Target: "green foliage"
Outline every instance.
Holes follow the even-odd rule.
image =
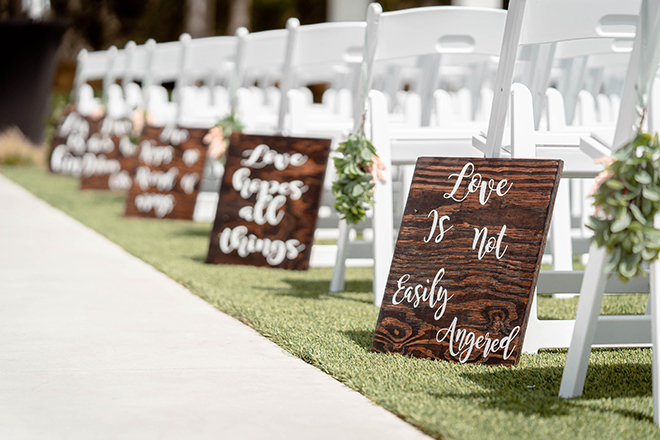
[[[338,178],[333,184],[333,193],[336,199],[335,208],[349,224],[355,224],[366,219],[366,213],[368,206],[373,205],[373,190],[375,185],[371,171],[373,164],[373,158],[376,153],[375,149],[362,133],[358,134],[351,134],[345,142],[340,143],[336,151],[340,153],[333,159]]]
[[[617,273],[620,279],[625,282],[639,274],[646,274],[645,269],[646,264],[657,259],[660,248],[660,231],[653,226],[654,218],[660,207],[660,144],[657,134],[639,133],[634,140],[623,146],[613,154],[613,160],[597,179],[599,185],[593,195],[596,212],[587,226],[594,231],[593,242],[600,247],[605,246],[611,258],[606,270],[612,273]]]
[[[234,111],[231,111],[226,117],[216,124],[217,127],[221,127],[223,131],[224,138],[228,140],[233,132],[242,132],[244,128],[243,124],[239,120],[236,115]]]
[[[30,156],[24,155],[15,154],[11,154],[0,158],[0,165],[14,166],[23,165],[32,165],[35,163]]]

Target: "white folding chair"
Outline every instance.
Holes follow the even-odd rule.
[[[609,256],[605,248],[598,248],[592,245],[589,255],[589,259],[581,287],[575,326],[566,360],[559,396],[566,398],[579,396],[583,391],[592,344],[627,344],[653,343],[653,381],[654,423],[660,424],[660,416],[658,412],[660,401],[660,354],[657,347],[660,330],[660,284],[660,266],[657,261],[651,264],[649,304],[645,315],[623,316],[599,316],[603,295],[606,290],[606,275],[604,269]],[[660,10],[658,1],[644,1],[640,13],[640,20],[647,20],[653,27],[642,29],[637,33],[624,87],[618,121],[612,145],[615,149],[632,139],[637,129],[637,87],[646,87],[644,79],[654,77],[657,67],[657,59],[652,66],[650,52],[655,50],[660,41],[651,40],[648,46],[642,44],[643,39],[649,38],[655,33],[649,30],[657,27]],[[656,216],[655,227],[660,227],[660,219]],[[637,78],[643,79],[641,85]]]
[[[234,79],[230,88],[236,88],[236,110],[245,132],[274,133],[277,129],[279,106],[279,93],[272,90],[267,94],[265,90],[276,83],[281,77],[284,63],[288,31],[284,29],[250,33],[244,28],[237,30],[238,44]],[[253,87],[256,83],[260,87]]]
[[[124,50],[126,58],[126,62],[125,71],[121,83],[122,87],[126,87],[129,84],[143,81],[147,71],[147,63],[148,59],[146,45],[137,45],[134,41],[130,41],[125,44]]]
[[[505,154],[515,158],[559,158],[565,160],[563,178],[575,178],[594,177],[602,168],[580,147],[582,135],[588,135],[590,131],[548,132],[535,131],[535,107],[532,92],[522,84],[512,84],[518,47],[541,45],[551,55],[554,51],[555,44],[560,41],[606,38],[629,37],[633,34],[640,1],[623,2],[616,0],[541,0],[535,1],[515,0],[510,3],[507,18],[507,26],[501,54],[487,136],[476,136],[472,143],[489,157],[498,157]],[[556,200],[550,239],[553,252],[554,271],[544,271],[539,278],[538,291],[544,293],[557,293],[557,287],[565,288],[567,294],[579,291],[575,281],[580,279],[582,273],[572,272],[572,246],[570,232],[570,198],[566,181],[562,179]],[[567,347],[573,330],[574,321],[538,320],[536,308],[536,296],[533,302],[523,351],[534,352],[543,347]],[[546,84],[550,71],[540,71],[537,84]],[[506,118],[509,111],[511,120],[509,138],[504,142]],[[626,286],[611,286],[614,291],[626,291]],[[552,67],[550,62],[538,62],[536,66]],[[537,85],[534,93],[541,93],[542,87]],[[550,287],[551,291],[543,291],[544,286]],[[544,277],[550,281],[546,284],[542,283]]]
[[[313,105],[306,85],[325,82],[333,84],[336,76],[348,73],[352,77],[347,88],[352,94],[356,89],[365,36],[366,22],[337,22],[300,26],[297,19],[290,19],[287,23],[288,39],[281,85],[281,94],[288,99],[281,100],[278,118],[278,130],[294,135],[325,136],[336,138],[345,137],[354,125],[352,115],[347,115],[337,107],[326,105]]]
[[[116,47],[112,46],[109,50],[89,52],[84,48],[77,54],[77,62],[71,98],[75,101],[78,91],[82,85],[95,80],[104,80],[108,75],[112,67],[113,58],[116,56]]]
[[[423,90],[432,97],[432,88],[437,82],[437,74],[443,56],[447,54],[462,54],[479,55],[485,58],[498,55],[502,40],[506,13],[500,10],[462,7],[427,7],[384,13],[378,3],[372,3],[368,11],[361,94],[370,89],[374,66],[377,62],[393,60],[414,56],[434,60],[422,77]],[[412,167],[417,157],[422,155],[445,156],[482,156],[481,152],[471,146],[471,137],[479,131],[428,127],[394,129],[387,114],[387,100],[383,92],[373,91],[369,95],[369,107],[367,136],[371,138],[381,160],[385,165],[385,182],[376,181],[373,215],[374,303],[380,305],[383,295],[393,252],[394,230],[394,207],[396,202],[405,200],[412,176]],[[350,230],[346,222],[341,222],[338,255],[330,287],[330,292],[343,290],[346,259],[353,253],[348,237]],[[393,198],[394,186],[392,168],[396,165],[402,167],[401,194],[399,201]],[[362,109],[356,111],[356,128],[361,122]],[[403,209],[397,209],[397,221]],[[356,249],[355,253],[359,256],[361,252]]]
[[[203,81],[204,85],[211,88],[221,84],[227,85],[234,68],[238,40],[237,36],[216,36],[212,37],[191,39],[187,38],[183,39],[184,51],[180,82],[181,86],[195,85],[196,81]]]

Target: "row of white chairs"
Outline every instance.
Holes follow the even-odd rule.
[[[371,124],[378,130],[387,125],[386,139],[375,143],[379,151],[389,147],[396,152],[398,145],[420,137],[423,151],[401,158],[394,155],[387,178],[390,184],[378,192],[377,214],[382,226],[372,245],[350,242],[351,228],[342,225],[331,291],[343,290],[344,266],[351,257],[387,256],[375,259],[374,300],[379,304],[388,270],[393,238],[393,226],[399,222],[416,154],[479,156],[483,153],[472,145],[472,137],[485,131],[494,87],[485,78],[496,69],[505,28],[506,11],[455,7],[420,8],[383,14],[374,7],[366,23],[331,23],[301,26],[295,18],[288,21],[287,29],[248,34],[243,28],[234,36],[192,40],[184,34],[178,42],[156,44],[151,41],[141,46],[129,44],[123,51],[111,49],[104,54],[81,52],[80,80],[92,78],[92,66],[101,66],[100,58],[106,57],[107,111],[120,113],[142,104],[148,108],[154,122],[162,124],[177,122],[183,125],[210,126],[230,110],[233,101],[247,131],[327,136],[340,140],[362,122],[366,92],[381,82],[383,97],[375,114],[384,114]],[[526,83],[533,96],[547,94],[547,99],[534,99],[534,120],[525,136],[547,136],[548,131],[536,132],[536,128],[562,132],[571,118],[583,125],[611,123],[612,109],[618,106],[616,95],[595,97],[578,87],[569,94],[570,84],[583,83],[592,88],[599,77],[602,90],[606,71],[613,63],[618,69],[629,55],[631,34],[619,34],[543,45],[524,44],[512,71],[515,78]],[[563,221],[555,221],[552,244],[554,269],[571,270],[573,258],[569,212]],[[326,82],[336,85],[325,94],[323,105],[312,105],[309,90],[298,86],[311,82]],[[174,100],[170,100],[166,90],[154,84],[158,81],[175,81]],[[436,87],[451,82],[465,86],[454,92]],[[120,75],[124,84],[125,104],[121,100],[121,89],[114,83]],[[596,98],[601,110],[609,106],[608,116],[596,115]],[[332,206],[328,180],[324,207]],[[189,84],[203,78],[210,86],[194,87]],[[394,191],[399,191],[396,200],[380,201]],[[573,177],[588,177],[598,169],[592,163],[587,174]],[[557,82],[559,88],[546,90],[551,79]],[[401,91],[403,77],[412,91]],[[336,226],[336,217],[321,226]],[[573,101],[575,118],[567,111]],[[434,121],[434,128],[418,129]],[[131,80],[141,80],[141,89]],[[599,68],[600,74],[586,74]]]

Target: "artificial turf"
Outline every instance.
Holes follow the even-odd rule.
[[[584,393],[581,398],[566,400],[557,397],[566,350],[545,350],[536,355],[523,355],[517,367],[492,367],[457,364],[369,352],[378,311],[371,303],[371,268],[348,268],[345,293],[327,294],[332,269],[313,268],[306,272],[293,272],[276,269],[204,264],[211,224],[181,221],[123,218],[124,195],[95,191],[79,191],[77,179],[50,174],[40,167],[0,167],[0,172],[52,205],[92,228],[177,281],[219,309],[243,321],[288,351],[329,374],[436,438],[460,439],[503,438],[613,439],[660,438],[660,430],[653,424],[651,349],[595,349],[592,353]],[[574,316],[578,299],[554,299],[546,297],[539,299],[539,318],[568,319]],[[643,313],[647,295],[606,296],[602,313]]]

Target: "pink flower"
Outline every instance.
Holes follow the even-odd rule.
[[[592,196],[596,194],[602,184],[613,176],[613,173],[607,169],[608,167],[616,161],[613,156],[605,156],[595,161],[597,163],[603,164],[606,168],[598,174],[595,179],[595,183],[591,191]]]
[[[130,119],[133,127],[133,132],[136,136],[141,134],[145,124],[145,119],[144,110],[137,109],[132,112]]]
[[[105,114],[105,109],[104,105],[100,104],[99,104],[94,111],[90,114],[90,118],[97,120],[102,118]]]
[[[208,154],[212,159],[216,160],[222,156],[225,152],[227,148],[227,144],[222,127],[216,126],[211,128],[205,136],[204,135],[203,141],[209,145]]]
[[[604,156],[600,158],[595,160],[595,163],[601,164],[605,166],[605,169],[616,161],[613,156]]]
[[[374,155],[372,158],[373,163],[369,168],[369,170],[374,178],[374,179],[378,179],[382,184],[386,182],[385,175],[381,172],[386,169],[385,165],[379,157]]]

